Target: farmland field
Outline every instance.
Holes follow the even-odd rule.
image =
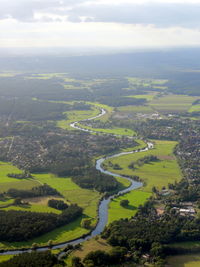
[[[122,135],[129,136],[133,136],[137,134],[132,130],[130,129],[120,128],[108,128],[110,129],[106,128],[105,129],[103,128],[95,128],[83,125],[82,126],[80,122],[78,125],[78,126],[83,128],[86,129],[93,130],[91,131],[98,132],[107,134]]]
[[[199,112],[200,110],[200,105],[192,105],[189,109],[188,111],[191,112]]]
[[[182,95],[174,95],[170,94],[172,95],[166,95],[161,97],[157,97],[153,99],[150,103],[150,106],[154,109],[160,112],[186,112],[191,106],[194,101],[198,99],[198,97],[194,97]]]
[[[34,179],[21,179],[11,178],[7,176],[7,174],[12,173],[22,173],[22,171],[17,168],[10,163],[6,162],[0,162],[0,178],[1,176],[0,183],[0,193],[7,191],[9,188],[24,189],[30,189],[35,186],[37,186],[40,184]]]
[[[109,212],[108,223],[110,223],[116,220],[118,220],[122,218],[129,218],[135,215],[136,212],[139,205],[143,205],[151,195],[151,193],[139,191],[133,191],[131,192],[112,200],[109,206]],[[129,201],[129,205],[127,207],[123,207],[120,205],[120,201],[126,199]]]
[[[117,158],[109,159],[113,164],[119,164],[122,169],[120,170],[113,170],[113,168],[108,166],[108,161],[105,162],[105,167],[109,170],[114,171],[120,174],[131,175],[136,175],[140,177],[144,183],[143,191],[151,192],[152,187],[155,186],[160,189],[164,186],[168,186],[168,183],[173,183],[181,179],[181,172],[175,157],[173,154],[173,149],[177,143],[172,141],[155,141],[155,148],[146,152],[143,152],[121,156]],[[143,157],[149,155],[154,155],[158,157],[159,161],[146,164],[140,167],[139,166],[134,170],[128,168],[128,165],[132,162],[134,162]]]
[[[196,267],[200,266],[200,254],[190,254],[186,255],[182,255],[174,256],[167,258],[168,266],[171,267],[175,267],[173,266],[180,267]]]

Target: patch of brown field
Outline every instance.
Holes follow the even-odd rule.
[[[173,155],[164,155],[157,157],[161,160],[174,160],[177,158]]]
[[[72,256],[80,257],[82,259],[90,252],[92,251],[101,250],[109,252],[112,248],[106,241],[106,240],[100,238],[97,240],[95,240],[95,238],[92,239],[84,242],[82,247],[74,252]]]
[[[59,196],[44,196],[46,197],[42,197],[26,198],[21,201],[28,203],[27,202],[31,204],[46,205],[47,205],[49,200],[52,199],[62,200],[65,201],[64,199]]]

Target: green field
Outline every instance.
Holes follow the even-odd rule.
[[[34,74],[29,76],[25,76],[25,79],[37,79],[44,80],[51,79],[56,77],[57,78],[69,79],[69,81],[73,80],[69,78],[65,78],[67,75],[67,73],[47,73],[41,74],[41,73],[39,74]]]
[[[86,102],[86,104],[89,104],[95,106],[100,109],[104,109],[106,110],[106,114],[105,115],[95,119],[95,120],[99,120],[103,122],[109,121],[108,120],[112,114],[114,109],[113,107],[103,104],[101,104],[97,102]]]
[[[9,260],[13,257],[15,256],[11,255],[1,255],[0,258],[0,262],[8,261]]]
[[[135,141],[139,144],[137,145],[136,146],[124,149],[122,149],[122,152],[128,152],[133,151],[139,149],[145,148],[146,146],[146,144],[143,140],[139,139],[135,139]]]
[[[47,206],[47,205],[32,204],[30,205],[31,204],[27,205],[13,206],[12,206],[2,209],[3,210],[16,210],[36,212],[40,212],[42,213],[44,212],[49,213],[54,213],[59,214],[62,212],[58,210]]]
[[[191,112],[200,112],[200,105],[192,105],[188,111]]]
[[[72,266],[72,264],[71,260],[74,256],[79,257],[82,259],[84,259],[84,258],[89,252],[98,250],[102,250],[108,252],[113,248],[107,243],[105,239],[100,238],[99,237],[97,241],[94,237],[93,239],[88,240],[84,242],[80,248],[72,252],[66,260],[67,266]]]
[[[134,95],[128,96],[132,98],[137,98],[138,99],[143,98],[147,100],[148,101],[150,101],[154,99],[155,95],[156,94],[145,94],[141,95]]]
[[[199,249],[200,251],[200,241],[187,241],[185,242],[181,242],[170,244],[170,247],[175,248],[181,248],[190,250],[195,249]]]
[[[142,190],[147,192],[151,192],[152,187],[155,186],[160,189],[164,186],[168,186],[168,183],[173,183],[181,179],[181,172],[175,157],[173,154],[173,149],[177,143],[173,141],[155,141],[155,148],[149,151],[132,154],[121,156],[117,158],[109,159],[113,164],[119,164],[122,169],[120,170],[115,170],[108,165],[108,159],[105,163],[105,167],[113,172],[126,175],[136,175],[140,177],[144,182],[144,186]],[[134,170],[128,168],[128,165],[132,162],[134,162],[143,157],[149,155],[154,155],[158,157],[159,161],[146,164],[140,167],[139,166]]]
[[[34,179],[21,179],[11,178],[7,176],[7,174],[12,173],[22,173],[22,171],[17,168],[10,163],[6,162],[0,162],[0,193],[2,193],[6,191],[11,188],[22,189],[30,189],[35,186],[37,186],[40,184]]]
[[[139,191],[133,191],[131,192],[112,200],[109,206],[109,210],[108,223],[110,223],[114,221],[114,220],[118,220],[121,218],[129,218],[135,215],[136,212],[139,205],[143,205],[151,195],[151,193]],[[128,199],[129,201],[129,206],[125,208],[120,205],[120,201],[124,199]]]
[[[110,134],[126,136],[133,136],[137,134],[132,130],[130,129],[120,128],[108,128],[110,129],[106,128],[105,129],[103,128],[95,128],[83,125],[80,123],[79,122],[78,126],[83,127],[81,128],[92,130],[92,131],[106,134]]]
[[[98,192],[90,190],[80,188],[79,186],[72,182],[71,178],[59,178],[54,175],[50,174],[36,174],[35,177],[40,183],[46,183],[60,192],[68,202],[72,203],[76,203],[84,208],[83,216],[92,218],[94,223],[96,222],[97,210],[97,206],[99,202],[100,198],[100,194]],[[59,228],[46,234],[34,239],[27,242],[7,243],[0,243],[0,248],[10,248],[27,246],[31,246],[32,243],[37,243],[43,245],[50,240],[56,243],[62,242],[73,239],[79,237],[83,234],[87,233],[88,231],[80,226],[82,217],[75,221],[65,226]],[[38,205],[34,204],[29,208],[12,207],[6,209],[26,210],[42,212],[50,212],[52,211],[58,213],[60,212],[43,205]]]
[[[77,121],[80,121],[88,118],[93,117],[99,114],[99,109],[95,108],[90,109],[92,110],[81,111],[77,110],[69,111],[65,112],[67,119],[65,120],[61,120],[57,122],[57,126],[63,129],[73,130],[75,128],[70,127],[70,123]]]
[[[169,94],[171,95],[166,95],[161,97],[157,97],[152,100],[149,105],[154,109],[159,112],[187,112],[190,107],[191,107],[193,102],[199,98],[197,97],[195,97],[183,95],[177,95]]]
[[[63,195],[66,200],[72,203],[76,203],[82,207],[83,207],[85,216],[92,217],[94,220],[97,214],[96,212],[98,203],[100,198],[100,194],[98,192],[86,189],[83,189],[79,187],[79,186],[72,182],[71,178],[59,178],[52,174],[37,174],[36,177],[39,181],[43,183],[47,183],[49,185],[54,188]]]
[[[131,77],[127,77],[128,80],[130,85],[129,88],[130,89],[138,87],[149,87],[161,89],[165,89],[168,88],[164,85],[168,82],[168,80],[160,79],[151,79],[145,78]]]
[[[167,261],[168,265],[166,266],[173,267],[196,267],[200,266],[200,252],[199,254],[195,254],[181,255],[169,257],[168,256]]]
[[[117,110],[118,112],[127,113],[148,113],[146,114],[150,113],[154,113],[155,111],[148,105],[144,105],[146,106],[126,106],[118,107]]]

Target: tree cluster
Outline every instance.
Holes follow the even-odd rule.
[[[64,210],[68,208],[68,205],[63,201],[62,200],[50,199],[48,202],[48,206],[59,210]]]
[[[12,188],[7,191],[7,194],[13,198],[29,198],[43,196],[49,196],[60,195],[60,193],[55,189],[46,184],[36,187],[33,187],[33,188],[29,190],[25,190],[15,189]]]
[[[82,209],[75,204],[70,206],[66,209],[59,215],[51,213],[42,213],[22,211],[16,211],[12,210],[6,211],[0,211],[0,241],[13,242],[26,241],[46,233],[66,224],[67,224],[74,220],[82,214]]]
[[[90,189],[94,189],[100,192],[106,192],[115,190],[118,188],[119,184],[115,178],[108,175],[102,173],[98,171],[94,168],[90,168],[85,170],[82,175],[76,176],[73,177],[72,180],[81,187],[84,188]]]

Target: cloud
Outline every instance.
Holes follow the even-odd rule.
[[[57,21],[64,21],[67,17],[68,21],[79,23],[83,21],[86,22],[99,22],[116,23],[129,24],[154,25],[157,27],[161,27],[165,28],[175,26],[190,28],[200,27],[200,1],[196,0],[186,1],[185,2],[177,0],[165,0],[161,1],[157,0],[152,1],[142,0],[105,0],[41,0],[1,0],[0,19],[11,18],[15,19],[19,21],[32,22],[40,20],[45,23],[53,21],[57,15],[58,16]],[[37,15],[38,13],[42,14],[39,20]]]
[[[200,4],[191,5],[189,4],[171,4],[165,3],[161,4],[157,3],[153,3],[151,4],[128,4],[108,5],[108,4],[84,6],[74,7],[70,12],[79,16],[93,17],[93,22],[109,22],[129,24],[141,24],[146,25],[150,24],[159,27],[170,27],[174,26],[189,27],[200,27]]]
[[[69,0],[1,0],[0,5],[0,19],[11,18],[15,19],[19,21],[33,21],[35,13],[40,12],[48,13],[50,12],[53,14],[59,14],[61,9],[64,8],[64,9],[87,1],[85,0],[75,0],[77,1]]]

